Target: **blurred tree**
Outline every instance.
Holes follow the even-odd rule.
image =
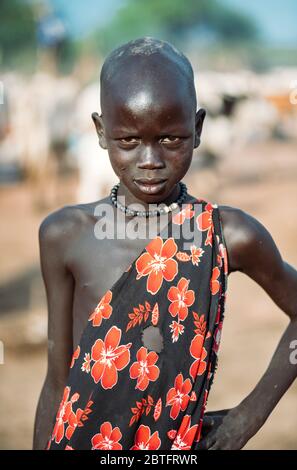
[[[136,37],[147,35],[156,36],[161,34],[164,39],[180,44],[186,40],[189,34],[194,35],[202,32],[225,42],[251,40],[257,36],[256,26],[251,19],[242,13],[228,7],[216,0],[188,0],[184,2],[177,0],[129,0],[106,27],[97,31],[94,35],[94,39],[105,52],[118,44]]]
[[[20,55],[24,59],[27,55],[34,56],[36,49],[35,26],[34,15],[32,7],[29,3],[19,0],[0,0],[0,16],[1,20],[0,35],[0,64],[3,66],[10,66],[14,65],[20,61]]]

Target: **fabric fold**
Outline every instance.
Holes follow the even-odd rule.
[[[95,310],[91,314],[78,346],[74,352],[67,382],[47,449],[142,450],[193,450],[200,439],[203,417],[216,366],[224,315],[228,269],[227,252],[223,236],[218,206],[201,199],[194,199],[173,216],[167,227],[151,240],[130,266],[100,300]]]

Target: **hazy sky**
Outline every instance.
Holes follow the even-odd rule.
[[[255,17],[262,33],[264,39],[270,42],[281,45],[297,45],[297,0],[249,0],[245,1],[241,0],[220,0],[221,2],[235,7],[240,10],[247,12],[250,16]]]
[[[234,7],[239,10],[245,11],[256,19],[264,40],[277,45],[297,45],[297,0],[219,0],[220,2]],[[125,0],[47,0],[57,9],[62,12],[74,36],[85,35],[92,30],[98,25],[106,23],[120,7],[124,4]]]

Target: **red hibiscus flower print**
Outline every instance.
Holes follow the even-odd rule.
[[[76,358],[77,360],[80,354],[80,346],[78,346],[74,352],[72,358],[70,367],[71,369],[74,365]]]
[[[81,367],[81,370],[87,373],[89,373],[91,369],[91,358],[90,353],[86,353],[84,357],[84,361]]]
[[[188,290],[190,280],[188,280],[183,277],[178,281],[177,287],[173,286],[169,289],[167,296],[168,300],[172,303],[170,304],[169,309],[170,314],[174,317],[178,314],[179,321],[184,321],[188,314],[188,308],[193,304],[195,299],[195,295],[193,290]]]
[[[220,273],[220,271],[218,267],[214,267],[216,268],[213,268],[212,275],[210,283],[210,288],[212,295],[214,295],[219,291],[220,287],[220,282],[216,279],[219,277]]]
[[[89,400],[85,408],[83,409],[77,408],[76,412],[70,411],[68,419],[68,427],[67,427],[65,435],[68,440],[71,438],[74,432],[77,427],[81,427],[84,425],[84,421],[88,420],[88,415],[92,412],[91,407],[93,403],[93,402]]]
[[[159,368],[155,364],[159,357],[157,353],[151,350],[148,354],[147,348],[141,347],[137,352],[136,356],[138,360],[132,364],[130,368],[130,379],[137,379],[137,383],[134,389],[139,389],[143,391],[148,387],[149,381],[155,381],[158,379],[160,372]]]
[[[107,421],[103,423],[100,427],[100,433],[93,436],[91,440],[92,444],[92,450],[122,450],[122,446],[119,442],[122,437],[122,433],[118,427],[112,428],[111,423]]]
[[[100,326],[102,322],[102,319],[109,319],[112,313],[112,307],[110,304],[112,297],[112,293],[109,289],[107,292],[102,298],[89,318],[89,321],[92,321],[93,326]]]
[[[69,425],[67,428],[65,435],[68,440],[71,438],[75,430],[78,425],[82,425],[81,420],[81,418],[84,412],[85,411],[79,408],[78,408],[75,413],[72,411],[69,416],[68,421]]]
[[[183,380],[183,376],[180,372],[175,379],[174,387],[169,390],[166,397],[166,406],[171,406],[170,417],[175,420],[178,416],[181,409],[183,412],[186,408],[190,399],[189,392],[191,391],[192,385],[190,379]]]
[[[161,442],[158,431],[154,432],[151,436],[151,431],[149,427],[144,425],[141,425],[137,430],[135,435],[133,448],[132,446],[130,450],[156,450],[160,448]]]
[[[147,283],[147,291],[153,295],[157,293],[161,287],[164,279],[167,281],[172,281],[178,272],[177,260],[172,259],[177,251],[177,246],[173,238],[168,238],[163,244],[163,240],[158,236],[150,242],[146,248],[146,252],[141,255],[136,261],[137,279],[139,279],[144,276],[148,276]]]
[[[212,205],[208,202],[205,207],[205,211],[198,215],[196,219],[196,222],[199,230],[203,231],[207,231],[207,235],[205,243],[205,245],[209,245],[212,246],[212,241],[213,223],[212,216],[213,208],[216,205]]]
[[[176,224],[180,225],[184,223],[185,219],[190,219],[194,216],[195,212],[192,208],[192,204],[187,204],[181,211],[172,217],[172,222]]]
[[[177,342],[177,341],[179,337],[184,331],[184,327],[182,324],[175,321],[174,321],[169,325],[172,333],[172,343]]]
[[[111,389],[117,384],[118,378],[118,372],[124,369],[130,361],[130,352],[129,350],[132,344],[123,345],[119,346],[122,333],[118,327],[114,326],[109,329],[103,342],[100,338],[96,341],[92,348],[91,354],[92,360],[96,362],[92,367],[91,374],[96,384],[100,381],[103,388],[106,389]]]
[[[203,360],[205,359],[207,355],[207,351],[206,350],[203,346],[204,338],[202,335],[198,334],[192,339],[190,347],[190,353],[193,358],[196,359],[192,364],[189,371],[191,376],[193,380],[195,379],[197,375],[201,375],[205,372],[206,368],[206,362]]]
[[[66,445],[65,450],[74,450],[74,448],[68,445]]]
[[[190,450],[192,446],[197,429],[199,424],[191,426],[191,416],[186,414],[183,418],[181,425],[179,429],[176,433],[174,441],[172,445],[171,450]],[[171,436],[175,435],[171,430]]]
[[[54,428],[52,436],[52,440],[59,444],[63,438],[65,430],[65,426],[68,422],[69,417],[72,412],[72,404],[79,399],[79,393],[74,393],[69,401],[70,387],[65,387],[62,400],[60,404],[56,418],[56,422]]]

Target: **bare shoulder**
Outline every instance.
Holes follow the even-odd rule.
[[[262,262],[267,262],[269,258],[277,264],[281,262],[281,257],[271,235],[265,226],[258,220],[250,214],[239,208],[230,206],[220,205],[219,209],[223,233],[225,239],[227,252],[229,261],[229,272],[236,271],[248,272]]]
[[[96,207],[101,204],[107,203],[107,198],[98,201],[84,204],[68,205],[62,207],[52,212],[44,218],[39,227],[39,239],[42,244],[53,244],[57,247],[67,244],[81,233],[81,232],[91,221],[94,216],[94,212]]]

